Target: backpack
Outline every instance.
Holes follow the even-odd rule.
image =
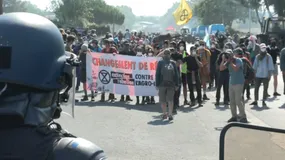
[[[252,82],[250,81],[254,80],[255,76],[255,72],[252,66],[248,60],[244,58],[242,58],[243,64],[243,70],[244,76],[247,82]]]
[[[163,61],[161,69],[161,76],[162,81],[161,85],[164,87],[175,87],[175,82],[174,78],[175,74],[175,68],[176,66],[174,62],[172,61]]]

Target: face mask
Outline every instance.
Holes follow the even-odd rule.
[[[261,50],[260,48],[261,52],[266,52],[266,48],[261,48]]]
[[[137,52],[137,56],[142,56],[143,55],[142,52]]]
[[[153,54],[152,53],[148,53],[148,56],[153,56]]]
[[[168,54],[164,55],[164,59],[167,60],[171,59],[170,58],[170,56],[171,55]]]
[[[107,47],[105,46],[107,45],[102,45],[103,48]]]
[[[211,48],[215,48],[215,45],[211,45]]]
[[[184,46],[180,46],[180,51],[184,51]]]
[[[194,55],[192,56],[196,55],[196,51],[194,49],[192,52],[191,50],[191,55]]]

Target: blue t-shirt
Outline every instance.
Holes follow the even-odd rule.
[[[235,64],[236,66],[240,66],[239,67],[238,71],[234,71],[234,70],[230,64],[228,62],[227,66],[229,70],[230,78],[229,83],[232,85],[240,84],[244,84],[245,80],[244,78],[243,67],[243,63],[241,59],[240,58],[236,58],[235,61],[234,65]]]
[[[98,47],[92,49],[93,52],[101,52],[102,50],[102,48],[98,46]]]

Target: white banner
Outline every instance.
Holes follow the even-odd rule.
[[[89,88],[97,91],[106,92],[123,95],[140,96],[157,96],[157,91],[155,85],[155,77],[157,62],[161,59],[156,57],[141,57],[131,56],[117,55],[101,53],[96,53],[92,52],[87,57],[87,81]]]

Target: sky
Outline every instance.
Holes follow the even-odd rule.
[[[176,2],[180,2],[180,0],[105,0],[107,4],[112,5],[116,5],[114,6],[121,5],[126,5],[132,8],[134,14],[138,16],[160,16],[164,15],[171,6]],[[38,6],[39,8],[44,9],[49,6],[50,2],[50,0],[27,0]]]

